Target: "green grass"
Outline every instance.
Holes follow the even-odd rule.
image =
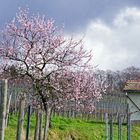
[[[105,140],[105,124],[103,123],[99,123],[83,121],[75,119],[71,119],[59,117],[53,117],[52,120],[52,127],[49,131],[49,140]],[[16,135],[17,117],[17,116],[13,115],[15,116],[10,116],[8,129],[7,127],[6,129],[5,136],[5,140],[15,140]],[[140,126],[133,125],[132,128],[132,140],[140,140]],[[31,118],[30,136],[30,140],[33,140],[34,131],[35,123],[35,118],[33,115]],[[118,132],[117,126],[115,123],[113,126],[113,140],[117,140],[118,138],[117,130]],[[122,134],[123,132],[122,140],[126,140],[126,125],[123,125],[122,128]],[[26,118],[25,117],[24,126],[23,139],[25,139]]]

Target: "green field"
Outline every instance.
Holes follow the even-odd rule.
[[[53,117],[52,120],[52,127],[49,131],[49,140],[105,140],[105,124],[101,123],[90,122],[73,119],[63,118]],[[16,135],[17,117],[13,116],[10,116],[8,128],[6,128],[5,136],[5,140],[15,140]],[[133,125],[132,128],[132,140],[140,140],[140,126],[136,125]],[[32,117],[31,119],[30,136],[30,140],[33,140],[34,131],[35,121],[35,117]],[[117,126],[115,123],[113,126],[113,140],[117,140],[118,139],[117,132],[118,131]],[[122,140],[127,140],[126,133],[126,125],[123,125],[122,130],[123,128],[123,132]],[[24,129],[23,136],[23,140],[25,140],[26,129]],[[26,118],[24,121],[24,128],[26,128]],[[42,129],[42,133],[43,135],[43,131]]]

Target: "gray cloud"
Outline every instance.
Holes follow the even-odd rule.
[[[116,17],[112,19],[112,26],[109,26],[106,24],[101,20],[95,21],[93,20],[87,27],[85,40],[86,40],[85,46],[89,49],[93,49],[93,54],[94,58],[93,61],[95,65],[99,65],[99,68],[104,69],[112,69],[114,70],[119,69],[117,70],[123,69],[129,66],[135,66],[140,67],[139,59],[140,49],[140,42],[139,38],[140,34],[140,9],[133,7],[128,7],[126,8],[121,10],[121,11]]]
[[[56,20],[57,24],[61,25],[62,24],[64,23],[67,31],[72,32],[77,30],[81,30],[87,25],[89,21],[98,18],[103,18],[106,22],[110,21],[110,20],[114,14],[118,12],[120,8],[127,6],[137,5],[138,6],[140,5],[140,1],[136,0],[109,0],[60,0],[21,0],[23,1],[15,0],[5,0],[1,2],[0,7],[0,13],[1,25],[2,25],[15,15],[16,12],[19,6],[22,7],[26,7],[27,4],[31,12],[38,12],[42,14],[48,15],[48,17],[51,17]]]

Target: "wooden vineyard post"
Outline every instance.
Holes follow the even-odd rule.
[[[110,140],[113,140],[113,123],[112,118],[112,114],[110,114]]]
[[[122,122],[120,114],[118,117],[118,140],[122,140]]]
[[[26,140],[29,140],[29,136],[30,126],[30,122],[31,110],[31,105],[29,105],[28,108],[27,121],[26,136]]]
[[[44,134],[43,139],[44,140],[48,140],[48,131],[50,122],[51,112],[51,107],[48,107],[47,110],[45,118]]]
[[[131,140],[131,120],[130,115],[131,117],[130,113],[127,113],[127,140]]]
[[[7,80],[0,80],[0,140],[4,140],[4,136],[5,124],[6,111],[7,97]]]
[[[16,140],[22,140],[22,134],[23,124],[24,114],[25,102],[25,98],[23,94],[22,97],[20,101],[19,108],[18,122],[17,127],[17,131]]]
[[[105,113],[105,118],[106,130],[106,140],[108,140],[108,113]]]
[[[40,110],[39,117],[39,140],[43,139],[42,138],[42,116],[43,118],[42,114],[42,110]]]
[[[36,123],[34,135],[34,140],[41,140],[42,138],[41,139],[42,135],[42,110],[41,109],[37,109],[36,118]]]
[[[40,110],[39,109],[35,110],[37,111],[36,114],[36,122],[34,134],[34,140],[38,140],[39,138],[39,116],[40,112],[39,114]]]
[[[10,106],[12,96],[12,92],[9,96],[8,102],[7,105],[6,113],[6,117],[5,120],[6,118],[5,123],[6,128],[8,125],[9,112]]]

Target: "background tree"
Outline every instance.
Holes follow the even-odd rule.
[[[140,68],[139,68],[132,66],[130,67],[129,67],[123,70],[122,72],[122,76],[125,81],[130,80],[140,80]]]

